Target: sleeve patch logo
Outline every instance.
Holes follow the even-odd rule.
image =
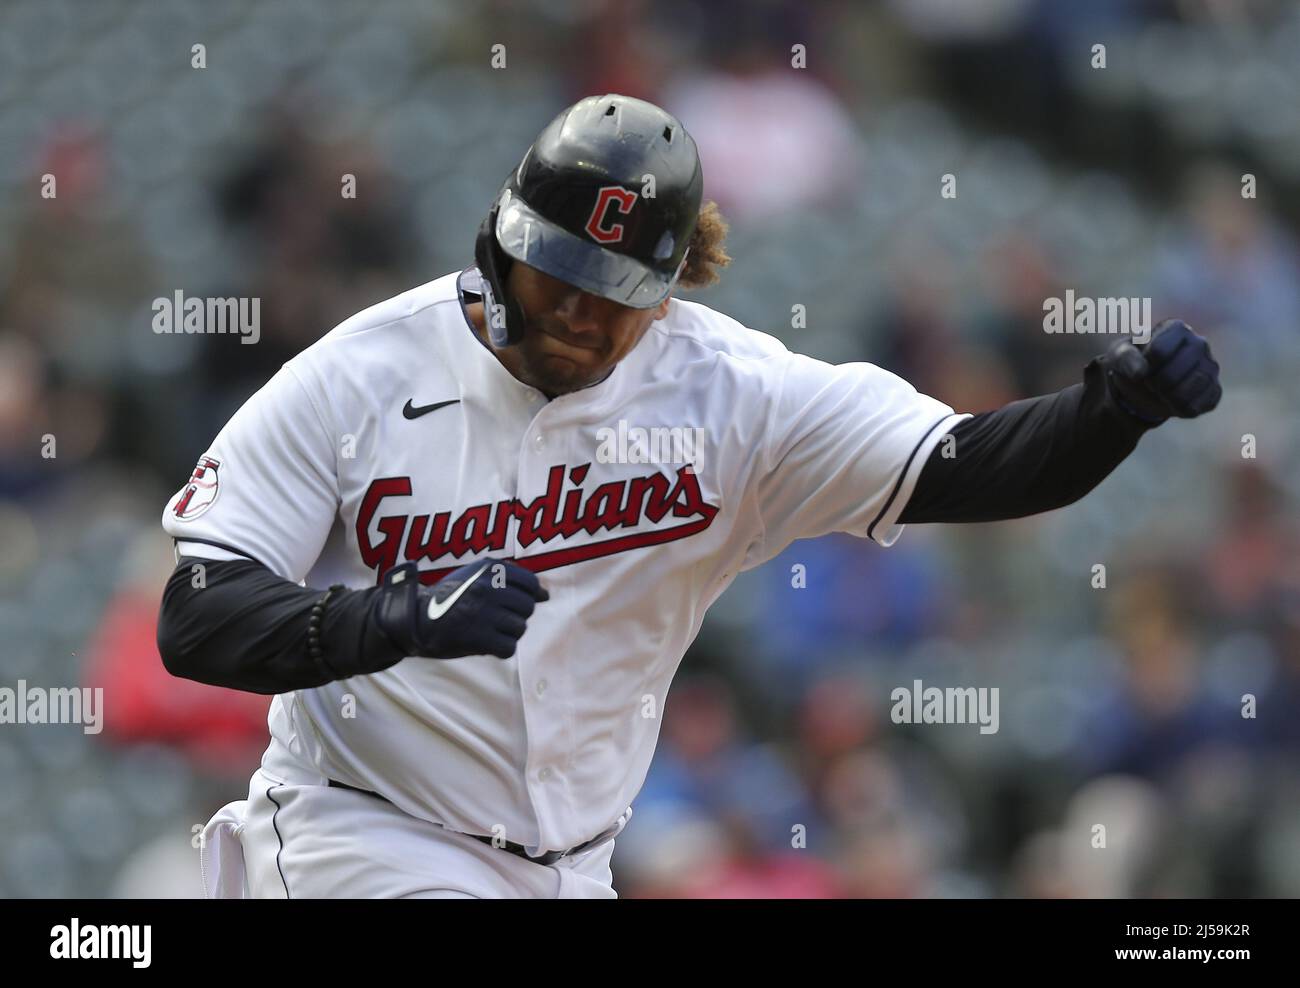
[[[186,485],[178,494],[176,502],[171,510],[176,519],[183,521],[192,521],[208,510],[215,501],[219,492],[219,472],[220,462],[213,457],[205,455],[201,457]]]

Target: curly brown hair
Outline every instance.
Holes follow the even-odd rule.
[[[697,225],[690,242],[687,260],[678,282],[678,287],[687,291],[704,288],[716,283],[720,278],[719,269],[728,265],[731,260],[725,249],[725,240],[729,227],[714,201],[708,201],[701,206]]]

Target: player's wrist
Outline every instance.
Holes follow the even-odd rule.
[[[410,653],[385,634],[375,618],[379,594],[378,587],[352,591],[335,586],[326,597],[319,598],[309,614],[305,643],[307,659],[327,682],[383,671]]]
[[[1140,385],[1129,385],[1111,369],[1107,373],[1109,390],[1113,403],[1124,413],[1148,428],[1153,428],[1165,422],[1169,415],[1157,401],[1154,396],[1146,394]]]
[[[371,599],[366,620],[362,632],[358,653],[364,660],[366,667],[363,671],[367,673],[377,672],[390,667],[408,656],[416,653],[410,642],[403,637],[394,636],[383,625],[378,618],[378,609],[381,602],[381,595],[378,589],[369,591]]]
[[[1150,407],[1150,399],[1131,395],[1121,375],[1116,371],[1114,350],[1096,357],[1085,367],[1084,384],[1088,398],[1084,403],[1104,422],[1128,432],[1139,434],[1156,427],[1165,420],[1156,408]]]
[[[420,630],[420,612],[427,594],[422,594],[417,566],[413,563],[406,563],[387,572],[381,586],[375,590],[371,611],[371,619],[379,640],[391,650],[406,656],[422,654]]]

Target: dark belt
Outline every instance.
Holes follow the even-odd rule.
[[[501,849],[532,862],[542,865],[551,865],[567,857],[595,846],[613,837],[619,829],[619,825],[615,824],[602,833],[591,839],[564,851],[549,851],[537,856],[530,856],[524,846],[510,841],[504,841],[500,838],[473,834],[465,834],[497,849]],[[330,779],[327,784],[331,787],[349,790],[389,802],[386,797],[372,791],[352,786]]]

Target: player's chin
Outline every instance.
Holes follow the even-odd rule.
[[[546,354],[540,358],[537,377],[549,385],[552,390],[574,390],[594,384],[604,376],[603,368],[565,355],[557,354]]]

